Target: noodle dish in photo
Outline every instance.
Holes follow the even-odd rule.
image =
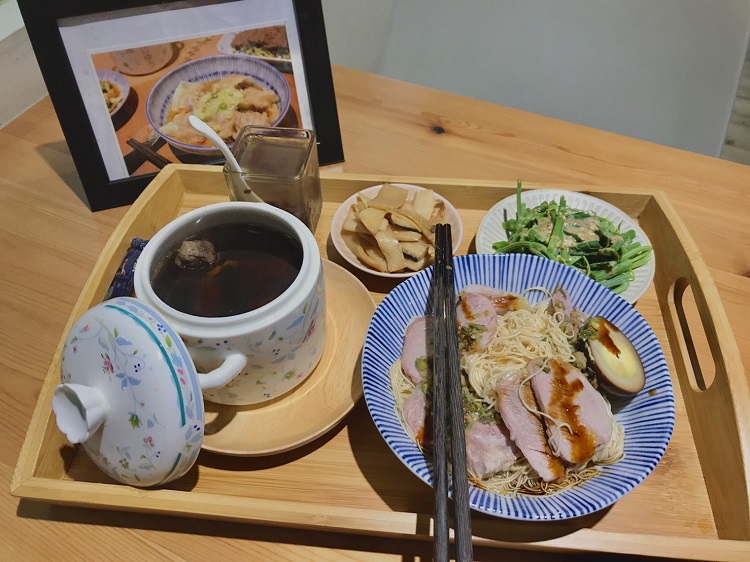
[[[174,148],[190,153],[208,156],[219,156],[221,151],[189,124],[188,116],[193,113],[209,125],[231,147],[243,126],[275,126],[280,123],[290,106],[290,87],[283,75],[275,67],[256,59],[239,55],[220,55],[195,59],[172,70],[157,82],[149,94],[146,105],[146,115],[152,128]]]
[[[463,407],[471,508],[485,513],[512,519],[538,521],[566,519],[586,515],[611,505],[639,484],[658,464],[668,445],[674,425],[674,396],[665,356],[650,326],[628,302],[571,267],[535,256],[519,254],[499,255],[482,254],[455,257],[453,264],[457,297],[456,310],[460,347]],[[383,438],[403,463],[424,482],[432,484],[431,367],[434,319],[429,315],[432,267],[415,275],[393,289],[376,309],[366,337],[362,360],[363,384],[368,409]]]

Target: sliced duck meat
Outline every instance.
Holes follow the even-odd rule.
[[[461,297],[471,294],[479,294],[484,296],[490,300],[493,304],[497,315],[503,315],[509,311],[522,310],[531,310],[531,307],[527,299],[522,296],[513,294],[493,287],[477,284],[471,284],[464,287],[460,294]]]
[[[536,405],[532,389],[528,384],[520,385],[526,375],[526,370],[510,373],[501,379],[497,385],[497,407],[513,441],[523,454],[531,466],[543,480],[550,482],[562,479],[565,475],[565,469],[562,463],[550,450],[542,421],[539,416],[529,411],[524,404],[535,409]]]
[[[459,331],[459,337],[462,349],[466,352],[474,352],[486,349],[493,337],[497,326],[497,317],[493,303],[486,297],[477,293],[469,293],[461,298],[456,308],[456,313]]]
[[[500,472],[510,470],[516,461],[521,457],[521,453],[511,440],[507,428],[501,423],[489,423],[473,422],[466,429],[466,449],[468,470],[475,476],[481,479],[488,478]]]
[[[407,327],[404,336],[404,344],[401,356],[401,365],[405,374],[416,384],[423,380],[429,372],[433,353],[433,319],[429,316],[416,317]]]
[[[568,334],[571,341],[577,338],[580,331],[585,325],[588,319],[588,315],[573,305],[567,292],[560,287],[557,287],[553,292],[547,310],[550,315],[561,317],[561,328]]]
[[[426,423],[428,411],[426,396],[419,383],[404,401],[402,407],[402,413],[405,423],[420,445],[425,446],[429,440],[430,431],[426,430]]]
[[[559,425],[547,420],[548,439],[551,449],[564,460],[574,464],[587,462],[599,448],[608,444],[611,440],[613,428],[611,418],[603,398],[580,371],[560,358],[554,358],[549,360],[544,368],[531,379],[531,386],[540,410],[555,420]]]

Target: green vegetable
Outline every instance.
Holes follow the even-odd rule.
[[[486,327],[480,324],[474,323],[469,323],[471,324],[461,326],[459,329],[459,341],[463,350],[469,350],[473,348],[477,341],[481,340],[482,334],[486,331]]]
[[[199,99],[195,113],[200,119],[206,121],[215,115],[218,111],[228,109],[234,109],[243,97],[243,93],[238,90],[230,88],[226,88],[214,93],[210,92],[205,94]]]
[[[521,201],[521,180],[517,181],[517,210],[515,219],[509,219],[505,211],[503,224],[508,240],[493,243],[493,248],[497,254],[514,253],[525,253],[547,258],[574,267],[616,293],[624,292],[634,278],[634,270],[644,265],[649,261],[652,248],[635,241],[635,230],[620,232],[619,227],[609,220],[594,213],[568,207],[563,195],[559,201],[546,201],[531,209]]]
[[[484,424],[497,423],[499,420],[499,416],[493,407],[484,403],[474,391],[469,388],[464,377],[462,380],[462,401],[464,408],[464,418],[467,425],[473,422],[486,423]]]

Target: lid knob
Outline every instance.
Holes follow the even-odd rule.
[[[59,384],[55,389],[52,404],[52,408],[56,416],[56,422],[58,427],[67,437],[71,443],[82,443],[88,440],[98,429],[106,417],[106,402],[103,394],[97,389],[84,385],[72,383]]]

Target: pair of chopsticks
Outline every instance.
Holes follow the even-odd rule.
[[[170,164],[171,162],[156,151],[160,147],[147,143],[142,143],[132,138],[125,141],[129,146],[134,149],[134,153],[139,154],[145,162],[145,159],[153,164],[158,168],[161,169]],[[167,142],[162,140],[160,146]]]
[[[451,228],[449,224],[437,224],[435,234],[435,264],[432,283],[434,324],[433,363],[433,393],[432,412],[433,416],[434,516],[434,543],[435,561],[440,562],[449,560],[448,467],[451,459],[453,488],[454,510],[455,559],[459,562],[467,562],[473,560],[472,538],[467,476],[458,332],[456,316],[456,300],[453,267]]]

